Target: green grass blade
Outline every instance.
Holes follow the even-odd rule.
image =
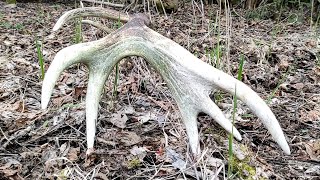
[[[41,72],[41,79],[43,80],[45,75],[44,68],[44,61],[43,54],[41,46],[42,46],[39,41],[37,37],[36,40],[35,44],[36,43],[37,54],[40,68]]]
[[[234,162],[233,155],[233,129],[232,127],[232,131],[230,135],[229,133],[228,146],[229,155],[228,164],[228,177],[231,177],[233,170],[233,160]],[[235,122],[235,118],[237,110],[237,88],[235,85],[235,93],[233,97],[233,107],[232,120],[232,124],[234,127]],[[240,82],[242,78],[243,67],[244,61],[244,56],[242,53],[240,57],[240,62],[239,67],[237,80],[238,79]]]
[[[242,80],[242,75],[244,60],[244,56],[242,53],[240,57],[240,62],[239,67],[237,79],[240,81]]]

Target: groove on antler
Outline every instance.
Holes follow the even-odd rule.
[[[286,154],[290,154],[290,150],[280,126],[272,112],[266,104],[256,93],[243,83],[229,75],[213,67],[198,59],[185,49],[176,43],[152,30],[145,25],[147,18],[141,15],[133,17],[127,17],[131,20],[117,31],[97,41],[74,45],[61,50],[56,56],[48,70],[43,83],[42,92],[42,108],[46,108],[48,103],[56,81],[60,73],[66,68],[72,64],[82,62],[86,64],[89,68],[89,81],[86,102],[87,138],[87,145],[89,149],[93,148],[95,135],[98,106],[103,86],[113,67],[122,59],[128,56],[138,56],[142,57],[152,65],[161,75],[171,91],[181,113],[183,121],[185,125],[191,149],[194,154],[200,153],[197,123],[197,116],[200,112],[204,112],[210,116],[221,125],[224,129],[230,133],[233,131],[234,137],[241,141],[240,134],[225,117],[221,111],[212,101],[209,96],[210,92],[216,88],[220,89],[237,96],[242,101],[259,117],[276,141]],[[106,16],[100,11],[99,17],[111,17],[108,11]],[[80,14],[84,11],[77,10],[77,16],[88,15],[88,13]],[[66,20],[59,20],[59,28]],[[63,14],[62,18],[67,19],[71,19]]]

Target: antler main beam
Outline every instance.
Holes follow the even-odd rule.
[[[87,141],[88,151],[93,148],[95,135],[98,106],[104,84],[115,65],[122,59],[129,56],[138,56],[142,57],[152,65],[161,75],[168,86],[177,104],[182,116],[183,122],[185,124],[191,150],[195,155],[200,153],[198,132],[197,125],[197,115],[201,112],[208,114],[229,133],[233,132],[235,138],[241,141],[241,135],[232,125],[215,103],[209,97],[210,92],[214,89],[220,89],[238,97],[242,101],[258,116],[269,131],[272,136],[286,154],[290,154],[290,149],[286,141],[280,125],[272,112],[263,100],[252,90],[248,86],[229,75],[211,66],[200,60],[188,51],[173,41],[152,30],[145,25],[150,23],[147,17],[141,14],[130,16],[109,11],[102,8],[84,8],[72,10],[62,16],[54,27],[54,30],[58,30],[67,20],[77,17],[88,16],[95,16],[116,19],[120,17],[121,21],[128,22],[123,27],[103,38],[99,40],[91,42],[73,45],[60,50],[55,57],[47,72],[43,82],[41,102],[44,110],[47,106],[56,81],[63,70],[75,63],[83,63],[87,65],[89,70],[89,77],[88,88],[86,98],[86,113]]]

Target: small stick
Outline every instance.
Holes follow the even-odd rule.
[[[88,20],[82,20],[81,22],[85,24],[89,24],[108,33],[111,33],[112,31],[112,30],[100,23],[94,21]]]
[[[104,4],[108,6],[114,7],[123,8],[126,6],[122,4],[117,4],[113,3],[100,1],[92,0],[81,0],[85,2],[90,2],[95,3]]]

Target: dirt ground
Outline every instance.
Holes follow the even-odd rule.
[[[65,12],[74,8],[75,4],[51,3],[20,3],[14,8],[5,6],[5,2],[0,2],[0,179],[187,179],[226,179],[228,163],[228,134],[208,116],[200,114],[198,119],[203,157],[196,162],[191,161],[186,135],[177,106],[163,80],[143,59],[136,57],[128,58],[120,63],[118,85],[114,88],[115,72],[107,81],[100,105],[96,144],[96,154],[86,159],[85,110],[85,101],[88,69],[83,65],[74,65],[62,73],[55,87],[48,109],[42,111],[40,103],[42,81],[36,45],[36,41],[41,46],[46,70],[58,51],[76,42],[76,21],[72,20],[53,36],[51,30],[58,18]],[[307,11],[286,12],[277,20],[265,20],[247,17],[242,9],[232,9],[232,27],[229,35],[226,30],[226,16],[223,9],[219,16],[219,7],[215,5],[205,5],[203,16],[201,7],[187,3],[176,12],[166,16],[158,15],[151,7],[152,23],[151,28],[183,46],[200,59],[236,77],[241,57],[245,60],[243,71],[243,82],[248,85],[269,103],[269,107],[275,114],[287,138],[292,154],[286,156],[274,141],[262,123],[243,103],[239,102],[236,117],[236,126],[243,137],[242,142],[233,141],[236,159],[233,164],[233,174],[231,179],[320,179],[320,28],[309,24]],[[232,96],[219,91],[211,95],[228,118],[232,119]],[[94,41],[108,34],[88,25],[83,25],[83,42]],[[117,27],[115,22],[103,20],[106,25],[113,29]],[[141,11],[141,7],[128,13]]]

